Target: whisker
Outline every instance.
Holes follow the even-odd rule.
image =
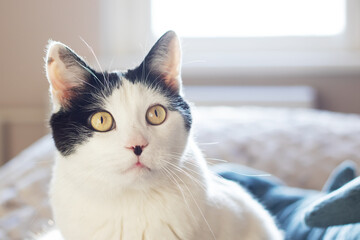
[[[201,167],[201,166],[198,162],[194,161],[196,162],[190,161],[186,161],[186,163],[192,166],[197,167]]]
[[[171,175],[171,171],[165,167],[162,169],[166,171],[166,172],[164,172],[166,176],[168,176],[171,181],[177,186],[181,193],[185,203],[190,213],[195,221],[196,221],[196,219],[194,215],[193,214],[192,209],[191,211],[190,206],[187,200],[186,199],[185,194],[182,188],[175,178]],[[167,172],[167,174],[165,173]]]
[[[99,81],[99,83],[103,85],[104,86],[103,84],[97,76],[88,68],[80,63],[79,61],[75,60],[75,63],[76,61],[79,65],[80,66],[85,70],[91,74],[95,79]]]
[[[187,177],[195,183],[199,185],[202,189],[206,190],[206,185],[198,179],[193,176],[189,173],[185,171],[185,169],[194,173],[201,177],[203,176],[199,173],[191,169],[184,166],[182,166],[183,168],[180,167],[175,165],[176,164],[169,163],[171,162],[163,161],[165,162],[172,166],[174,169],[180,173],[184,173]]]
[[[103,70],[94,51],[90,45],[80,36],[80,38],[85,44],[89,49],[93,55],[98,65],[103,76],[104,80],[107,84],[107,86],[106,86],[108,91],[110,91],[110,87],[108,81],[106,81],[106,78]]]
[[[77,77],[74,78],[76,79],[82,83],[87,85],[95,89],[97,89],[97,88],[88,82]]]
[[[228,161],[223,159],[213,158],[206,157],[204,158],[208,161],[213,161],[226,163],[230,161]]]
[[[79,62],[75,60],[79,65],[80,66],[85,70],[91,74],[101,85],[102,86],[106,89],[106,86],[102,82],[90,69],[83,65]],[[103,92],[104,91],[99,91],[104,98],[106,97]]]
[[[213,239],[217,240],[216,239],[215,235],[211,227],[210,226],[210,225],[206,219],[200,207],[195,199],[195,198],[187,185],[177,174],[173,172],[169,169],[167,169],[171,172],[184,184],[193,200],[198,209],[204,220],[211,233],[213,237]]]
[[[184,162],[184,163],[181,167],[175,164],[170,162],[171,161],[162,160],[175,168],[182,170],[186,169],[187,170],[188,170],[202,177],[202,174],[192,169],[185,166],[185,164],[190,163],[192,162],[188,161]],[[199,165],[198,165],[194,165],[192,166],[199,167]]]
[[[110,82],[110,78],[109,78],[112,65],[113,65],[114,59],[116,57],[112,57],[112,58],[108,67],[107,74],[107,81]]]

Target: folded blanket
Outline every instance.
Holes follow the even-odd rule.
[[[244,187],[266,207],[275,217],[280,228],[283,229],[288,240],[338,240],[342,239],[351,240],[360,240],[360,177],[355,178],[355,166],[353,163],[345,162],[336,169],[329,179],[326,185],[325,191],[306,190],[298,188],[288,187],[276,178],[253,169],[245,168],[241,165],[225,164],[219,166],[215,166],[213,170],[225,178],[238,183]]]

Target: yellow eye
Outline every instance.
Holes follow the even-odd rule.
[[[163,106],[159,105],[156,105],[151,107],[147,110],[146,117],[147,122],[152,125],[159,125],[163,123],[165,121],[167,113],[165,108]]]
[[[93,129],[100,132],[105,132],[110,130],[113,129],[113,119],[110,113],[106,112],[96,112],[96,113],[92,115],[90,119],[90,123]]]

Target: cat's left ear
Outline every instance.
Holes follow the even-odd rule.
[[[148,54],[142,64],[146,64],[148,71],[157,75],[160,75],[166,86],[177,93],[181,93],[181,87],[182,83],[181,78],[181,47],[179,39],[174,31],[168,31],[157,41]]]
[[[75,98],[79,90],[86,85],[93,71],[86,63],[83,59],[67,46],[59,42],[54,41],[50,41],[47,48],[45,63],[46,75],[50,85],[50,91],[54,108],[54,109],[69,108],[71,100]]]

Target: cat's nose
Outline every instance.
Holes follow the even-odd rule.
[[[143,150],[143,147],[139,146],[135,146],[134,149],[134,154],[138,156],[140,156]]]
[[[140,156],[143,151],[143,149],[148,145],[141,145],[143,146],[137,145],[136,146],[126,147],[129,149],[133,150],[134,154],[138,156]]]
[[[136,156],[140,156],[142,153],[145,147],[147,147],[148,143],[147,139],[143,136],[139,134],[138,135],[133,137],[134,138],[129,139],[126,144],[125,147],[126,148],[133,151]]]

